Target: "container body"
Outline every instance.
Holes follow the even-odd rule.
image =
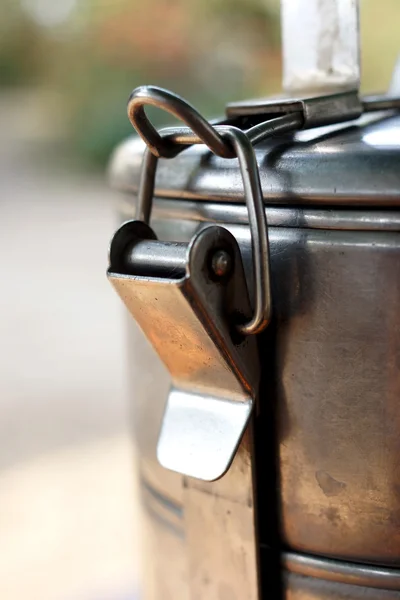
[[[261,346],[263,384],[257,421],[257,453],[261,543],[270,545],[268,519],[262,516],[276,499],[279,506],[280,520],[279,534],[285,546],[295,551],[358,562],[400,566],[400,474],[398,469],[400,412],[399,398],[400,327],[398,305],[400,294],[400,232],[379,230],[356,231],[324,228],[320,222],[317,228],[269,227],[274,307],[274,324]],[[189,574],[185,544],[185,517],[181,477],[160,467],[155,458],[156,443],[169,384],[168,374],[136,325],[131,321],[130,363],[135,426],[147,526],[151,532],[145,538],[154,545],[147,554],[157,584],[148,599],[186,597]],[[180,220],[178,228],[172,212],[170,219],[152,221],[161,240],[188,241],[196,230],[207,225],[194,219]],[[239,240],[247,269],[250,274],[250,235],[247,225],[233,225],[227,216],[227,226]],[[294,591],[292,576],[286,597],[301,600],[306,592]],[[279,492],[275,500],[272,482],[276,477]],[[326,598],[339,598],[330,591]]]
[[[286,545],[296,550],[354,561],[390,565],[400,565],[399,425],[400,421],[400,323],[398,305],[400,290],[400,233],[284,230],[271,234],[274,308],[276,319],[276,337],[274,345],[276,356],[274,379],[277,386],[273,395],[277,412],[276,424],[279,464],[280,500],[283,540]]]
[[[393,135],[400,130],[400,121],[396,116],[392,128],[386,119],[382,125],[349,126],[329,133],[315,134],[311,142],[279,142],[257,151],[265,196],[278,201],[267,209],[271,255],[273,322],[260,338],[262,381],[255,426],[260,547],[271,549],[260,560],[264,596],[273,587],[285,600],[357,600],[361,598],[400,598],[400,584],[371,585],[370,578],[334,580],[326,576],[268,567],[279,562],[281,550],[325,559],[347,564],[362,564],[366,570],[375,565],[400,573],[400,207],[400,137]],[[190,560],[192,540],[186,535],[190,526],[185,510],[183,477],[161,468],[156,461],[156,445],[169,385],[169,376],[137,326],[130,321],[130,363],[135,430],[144,513],[146,547],[143,558],[145,565],[143,600],[193,599],[190,588],[193,566]],[[180,168],[160,165],[161,197],[155,204],[152,225],[161,240],[189,242],[195,232],[211,223],[223,224],[234,234],[240,245],[250,289],[252,285],[250,234],[235,161],[213,162],[192,149],[179,156]],[[115,171],[123,189],[135,192],[142,148],[138,147],[125,158],[119,154]],[[120,203],[121,221],[134,217],[134,194]],[[377,204],[380,192],[386,209]],[[340,191],[337,203],[334,178]],[[310,184],[302,180],[308,172]],[[285,197],[287,206],[278,205]]]

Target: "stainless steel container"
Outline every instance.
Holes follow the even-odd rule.
[[[258,339],[261,365],[261,388],[253,426],[255,450],[246,436],[234,466],[215,488],[160,467],[155,453],[171,377],[134,322],[130,320],[130,366],[145,532],[144,600],[242,600],[271,597],[289,600],[400,599],[400,311],[400,116],[392,110],[329,126],[276,136],[256,147],[269,236],[273,321]],[[239,243],[250,292],[253,288],[251,238],[238,161],[218,158],[202,147],[194,146],[173,159],[161,160],[157,171],[155,199],[151,224],[161,241],[188,242],[207,225],[218,223],[231,232]],[[132,218],[139,184],[144,144],[134,137],[115,150],[110,171],[113,186],[122,191],[119,209],[121,221]],[[256,496],[248,495],[247,466],[251,457],[255,457]],[[212,577],[212,564],[219,574]]]
[[[387,116],[364,123],[353,123],[279,138],[257,149],[269,228],[274,321],[261,342],[263,383],[257,429],[259,508],[262,518],[261,543],[273,546],[275,514],[269,524],[269,512],[278,497],[282,545],[292,550],[350,561],[400,566],[400,476],[398,472],[400,404],[400,324],[398,303],[400,292],[400,116]],[[191,148],[172,161],[161,161],[157,182],[157,199],[152,223],[161,240],[188,241],[198,229],[210,222],[222,223],[238,238],[245,260],[250,260],[250,237],[237,162],[211,158],[206,150]],[[160,468],[154,453],[170,378],[140,332],[132,324],[131,361],[137,437],[144,494],[152,529],[168,529],[154,538],[156,546],[167,536],[183,556],[172,564],[185,572],[185,551],[182,494],[182,477]],[[139,176],[143,144],[133,137],[116,151],[111,168],[113,184],[122,190],[120,212],[122,221],[132,216]],[[168,562],[164,567],[170,574],[174,567]],[[169,578],[161,575],[163,587]]]

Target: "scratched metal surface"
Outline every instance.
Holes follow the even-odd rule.
[[[400,293],[400,232],[320,230],[272,227],[269,231],[275,320],[262,347],[263,380],[259,421],[266,431],[272,430],[268,421],[273,417],[278,457],[279,502],[281,510],[281,530],[286,546],[299,551],[364,562],[400,565],[400,485],[398,424],[400,420],[400,386],[398,358],[400,354],[400,323],[398,317],[398,300]],[[135,382],[141,402],[141,419],[152,428],[152,435],[142,427],[139,436],[149,456],[153,455],[165,396],[140,383],[145,376],[140,365]],[[268,513],[271,498],[271,445],[265,434],[258,445],[258,479],[260,512]],[[161,239],[184,241],[193,235],[196,223],[181,221],[178,228],[173,220],[155,221],[155,228]],[[229,228],[238,239],[250,273],[250,232],[246,226],[229,224]],[[164,475],[161,480],[177,503],[182,501],[178,475],[169,474],[172,488]],[[270,527],[265,523],[260,533],[262,542],[269,543]],[[136,355],[144,356],[136,341]],[[271,417],[269,408],[272,403],[275,414]]]
[[[400,416],[399,395],[400,321],[398,317],[398,300],[400,292],[400,234],[381,232],[341,232],[286,230],[271,231],[273,291],[276,331],[273,343],[275,351],[274,388],[271,392],[277,411],[277,439],[279,454],[280,495],[283,537],[286,544],[297,550],[356,561],[394,565],[400,565],[400,445],[398,431]]]

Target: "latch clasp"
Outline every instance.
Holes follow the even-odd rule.
[[[116,232],[110,247],[109,279],[169,371],[172,380],[157,449],[158,459],[163,466],[183,474],[209,481],[220,478],[230,466],[249,420],[258,390],[260,370],[256,338],[252,334],[262,330],[269,320],[270,309],[269,262],[267,227],[260,182],[252,145],[244,133],[234,127],[220,127],[221,134],[230,141],[239,159],[242,173],[252,235],[255,298],[252,306],[249,297],[240,249],[234,236],[224,227],[209,226],[199,232],[188,244],[158,241],[153,231],[146,222],[150,217],[157,158],[146,150],[139,194],[138,211],[141,220],[127,222]]]

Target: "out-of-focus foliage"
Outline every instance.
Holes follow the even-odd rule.
[[[279,0],[1,0],[3,5],[0,29],[0,76],[2,85],[37,85],[57,90],[61,98],[56,117],[62,123],[76,154],[104,165],[113,146],[132,131],[124,109],[130,89],[140,84],[150,83],[170,88],[185,96],[209,117],[221,114],[227,100],[276,92],[280,87],[281,60],[280,52]],[[365,88],[379,88],[386,87],[394,59],[400,10],[400,0],[362,0],[362,21]],[[158,125],[165,123],[166,115],[157,112],[153,117]]]
[[[41,30],[27,17],[23,13],[18,4],[10,4],[4,3],[2,10],[2,17],[0,20],[0,82],[2,86],[9,86],[18,84],[29,83],[32,74],[41,70],[42,63],[41,48]]]
[[[237,8],[233,13],[228,2],[220,0],[209,3],[202,0],[146,0],[146,2],[119,2],[104,12],[94,8],[91,18],[86,17],[74,44],[69,47],[64,59],[67,86],[74,108],[75,139],[80,149],[101,161],[105,160],[115,142],[132,131],[123,109],[130,90],[139,84],[150,83],[171,88],[189,99],[201,110],[210,115],[221,112],[227,100],[259,92],[262,72],[271,71],[270,82],[277,83],[279,79],[279,48],[275,34],[270,33],[275,42],[268,44],[268,31],[277,32],[276,14],[269,11],[267,5],[255,15],[255,2],[236,2]],[[164,113],[153,114],[156,124],[161,125],[168,119]],[[264,91],[269,87],[266,78],[263,87]],[[72,71],[67,65],[74,65]],[[61,77],[59,84],[64,85]]]
[[[361,29],[362,65],[362,85],[365,90],[378,92],[386,89],[391,78],[393,68],[400,51],[400,37],[399,33],[400,21],[400,0],[361,0],[361,17],[360,21]]]
[[[136,0],[82,0],[76,3],[67,19],[50,28],[34,22],[41,5],[45,9],[53,0],[25,0],[21,6],[13,0],[9,0],[6,18],[7,41],[0,46],[0,63],[3,84],[20,83],[51,86],[61,92],[63,99],[58,118],[65,120],[67,130],[77,152],[101,163],[106,160],[113,146],[132,131],[124,109],[130,90],[139,84],[150,83],[170,88],[185,96],[210,117],[222,113],[227,100],[270,91],[280,85],[279,19],[276,0],[149,0],[145,2]],[[168,117],[158,112],[153,118],[160,126]]]

